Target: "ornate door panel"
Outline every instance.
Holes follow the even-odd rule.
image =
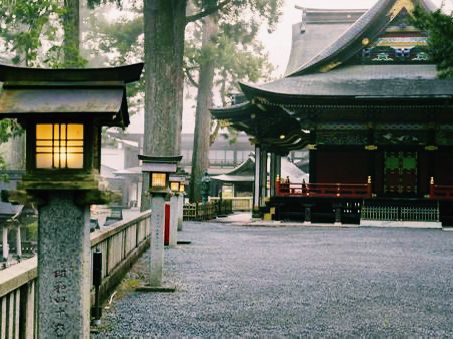
[[[384,193],[391,195],[416,195],[417,193],[417,152],[385,152],[384,163]]]

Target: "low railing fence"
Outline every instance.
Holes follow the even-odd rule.
[[[393,221],[409,221],[432,222],[439,222],[440,214],[438,206],[427,207],[413,206],[414,207],[406,206],[366,206],[366,205],[362,209],[361,216],[361,220]]]
[[[372,187],[371,183],[365,184],[335,183],[286,183],[277,181],[276,188],[277,196],[313,197],[325,197],[348,198],[372,198]]]
[[[0,271],[0,338],[36,338],[36,305],[35,301],[37,272],[37,256]],[[150,218],[151,212],[148,211],[131,220],[120,221],[110,226],[108,230],[91,233],[91,249],[93,253],[98,247],[102,253],[102,272],[101,299],[105,299],[111,290],[122,278],[139,255],[145,251],[149,244]]]
[[[453,200],[453,185],[436,185],[433,183],[431,183],[430,188],[430,196],[429,194],[430,199],[439,200]]]

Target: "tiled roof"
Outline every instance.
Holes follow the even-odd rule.
[[[285,95],[312,96],[396,96],[400,97],[409,96],[418,96],[423,97],[445,95],[453,95],[453,80],[441,80],[436,78],[436,69],[434,65],[353,65],[340,68],[327,73],[317,73],[285,78],[260,86],[251,86],[242,84],[242,88],[245,94],[274,93]]]
[[[335,42],[341,34],[345,32],[366,10],[325,10],[301,8],[303,11],[303,19],[301,23],[293,25],[292,32],[292,46],[290,56],[285,74],[290,74],[294,72],[317,55],[324,49]]]
[[[398,0],[380,0],[371,8],[366,12],[352,25],[333,43],[315,56],[288,76],[294,76],[310,72],[318,71],[324,65],[338,62],[337,57],[342,53],[346,51],[348,55],[353,55],[363,47],[360,43],[363,38],[373,39],[387,24],[391,19],[386,15]],[[418,0],[419,4],[428,10],[433,10],[437,7],[429,0]]]

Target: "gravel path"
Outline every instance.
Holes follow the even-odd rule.
[[[313,336],[394,336],[453,337],[453,233],[434,230],[361,228],[252,228],[213,223],[185,223],[183,232],[179,234],[179,239],[191,239],[193,244],[165,250],[165,279],[177,285],[177,292],[172,294],[144,293],[132,292],[116,302],[112,310],[103,316],[104,329],[100,336],[226,337]],[[134,269],[147,271],[146,254]]]

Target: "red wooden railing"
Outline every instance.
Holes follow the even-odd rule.
[[[430,199],[441,200],[453,200],[453,185],[436,185],[434,182],[434,178],[431,178],[430,187],[430,192],[429,197]]]
[[[349,198],[372,198],[372,187],[371,180],[366,184],[333,183],[296,183],[280,182],[277,178],[276,187],[276,192],[277,196],[311,197],[326,197]]]

